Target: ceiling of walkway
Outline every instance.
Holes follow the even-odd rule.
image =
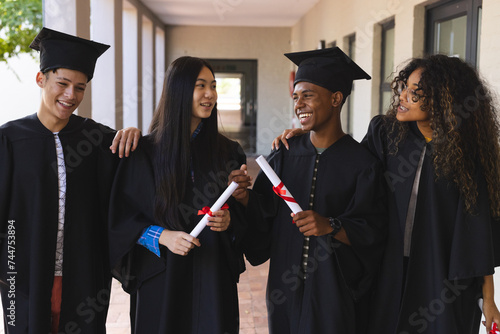
[[[279,27],[288,27],[292,26],[320,0],[142,0],[143,4],[152,10],[165,24],[178,25],[231,26]]]

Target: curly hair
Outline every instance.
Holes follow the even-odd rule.
[[[399,144],[405,139],[409,129],[408,122],[399,122],[396,118],[399,102],[398,83],[402,81],[406,83],[411,73],[417,69],[423,69],[417,91],[421,97],[421,110],[429,113],[434,147],[432,155],[436,178],[443,177],[455,184],[465,202],[466,213],[474,214],[477,204],[478,188],[476,175],[479,171],[484,175],[487,185],[490,202],[490,210],[493,217],[500,218],[500,167],[499,122],[496,114],[497,110],[491,93],[474,68],[458,58],[441,55],[434,55],[423,58],[417,58],[410,61],[393,80],[392,85],[394,93],[391,103],[391,107],[384,118],[389,136],[389,154],[396,154]]]

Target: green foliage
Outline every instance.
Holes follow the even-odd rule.
[[[28,53],[32,52],[29,45],[42,27],[42,0],[0,0],[0,62],[6,62],[8,58],[15,56],[21,53]]]

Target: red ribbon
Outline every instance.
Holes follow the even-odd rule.
[[[277,187],[274,187],[273,185],[273,191],[280,197],[284,200],[289,202],[296,203],[297,203],[293,197],[285,196],[287,191],[284,188],[283,190],[284,185],[282,181]]]
[[[210,211],[210,207],[206,206],[202,208],[202,209],[198,211],[198,215],[203,215],[207,214],[212,217],[214,216],[212,212]],[[225,210],[229,208],[229,206],[226,202],[221,208],[221,210]]]
[[[495,323],[494,322],[491,330],[489,333],[492,334],[497,334],[499,331],[498,327],[497,329],[497,324]]]

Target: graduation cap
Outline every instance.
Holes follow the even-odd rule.
[[[309,82],[327,89],[333,92],[339,91],[343,93],[344,99],[351,93],[353,80],[364,79],[370,80],[372,78],[340,49],[337,47],[308,51],[290,53],[284,54],[299,67],[295,77],[294,85],[301,81]]]
[[[110,46],[53,30],[44,27],[30,44],[30,48],[40,51],[40,71],[44,73],[50,69],[64,68],[79,71],[87,75],[88,81],[92,79],[97,59],[107,50]]]

